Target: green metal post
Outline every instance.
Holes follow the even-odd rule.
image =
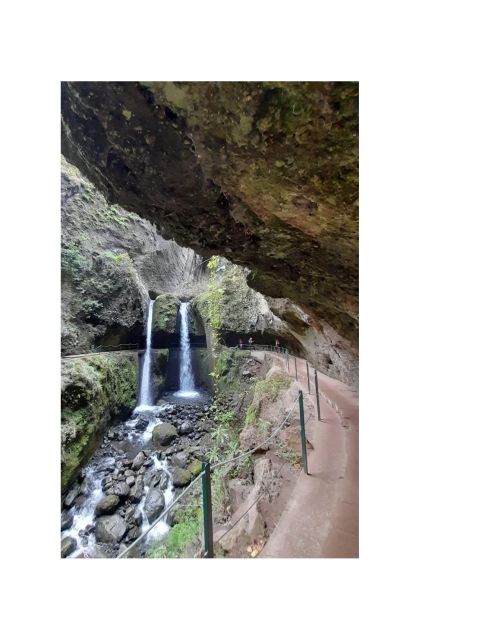
[[[297,376],[297,367],[296,356],[294,356],[295,366],[295,374],[296,380],[298,379]]]
[[[287,372],[289,372],[289,354],[287,349],[286,352],[286,360],[287,368]]]
[[[306,475],[308,475],[307,457],[306,444],[305,421],[304,416],[304,408],[303,393],[300,389],[299,394],[299,401],[300,423],[301,438],[302,452],[302,459],[304,470]]]
[[[213,530],[212,509],[211,486],[210,463],[202,462],[202,486],[204,530],[204,545],[205,557],[210,558],[214,558],[213,541]]]
[[[320,408],[319,392],[318,383],[317,371],[316,368],[314,374],[315,382],[315,386],[317,405],[317,409],[318,421],[321,421]]]
[[[310,381],[309,368],[308,361],[306,361],[307,378],[308,386],[308,391],[309,395],[311,393],[310,386]]]

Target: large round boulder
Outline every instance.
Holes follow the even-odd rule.
[[[96,505],[95,510],[95,515],[97,516],[110,515],[114,513],[118,507],[120,503],[120,498],[116,495],[107,495],[101,499]]]
[[[144,509],[145,514],[150,524],[158,518],[164,509],[165,503],[164,495],[162,491],[155,487],[149,490],[145,500]]]
[[[152,441],[154,446],[158,448],[169,445],[177,436],[177,430],[172,424],[168,423],[163,423],[155,426],[152,433]]]
[[[123,519],[117,514],[109,516],[102,516],[96,520],[95,531],[96,542],[114,543],[119,542],[123,537],[126,532],[126,525]]]

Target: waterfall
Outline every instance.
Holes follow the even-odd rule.
[[[181,303],[179,311],[180,319],[180,365],[179,390],[175,395],[183,397],[194,397],[200,394],[194,389],[194,381],[192,368],[190,344],[189,333],[189,303]]]
[[[139,398],[139,406],[152,406],[151,389],[151,345],[152,323],[154,300],[149,300],[147,323],[146,344],[146,348],[144,356],[141,378],[141,384]]]

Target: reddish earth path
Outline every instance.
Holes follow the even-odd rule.
[[[307,418],[306,429],[307,437],[313,444],[314,449],[308,449],[308,477],[302,472],[282,516],[260,555],[261,558],[305,558],[310,557],[333,558],[359,558],[359,484],[358,461],[359,436],[358,425],[358,394],[348,386],[323,374],[318,373],[321,415],[322,420],[318,422],[316,412]],[[308,393],[305,361],[297,358],[298,380],[304,393]],[[316,399],[314,395],[314,379],[311,378],[312,398],[316,409]],[[293,357],[290,361],[290,374],[295,375]],[[282,361],[281,356],[273,356]]]

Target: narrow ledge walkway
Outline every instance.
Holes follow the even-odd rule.
[[[302,471],[284,512],[261,553],[259,558],[359,558],[359,470],[358,463],[359,443],[358,394],[342,382],[319,373],[321,421],[318,421],[316,412],[308,418],[306,425],[307,438],[313,443],[313,449],[308,448],[308,476]],[[298,380],[304,394],[308,393],[305,361],[297,358]],[[314,379],[311,380],[312,397],[316,411],[316,398],[314,392]],[[290,373],[295,370],[290,361]]]

